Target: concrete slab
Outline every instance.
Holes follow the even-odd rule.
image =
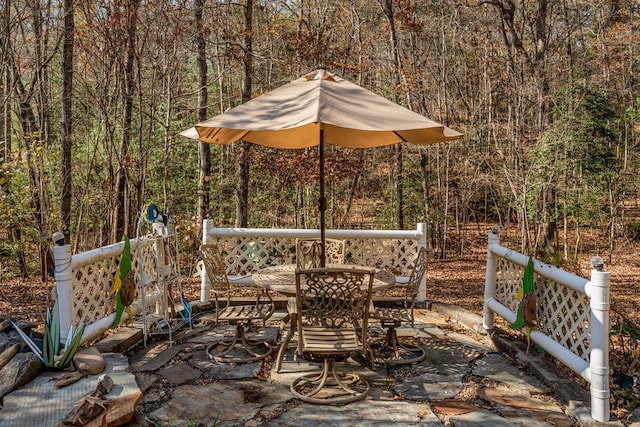
[[[53,427],[59,424],[67,411],[72,407],[75,402],[86,394],[94,390],[99,380],[100,375],[89,376],[71,385],[61,388],[55,387],[55,383],[52,379],[62,375],[61,371],[46,371],[25,386],[5,396],[3,408],[0,412],[0,424],[4,427],[29,427],[33,426],[44,427]],[[126,357],[120,354],[112,353],[103,354],[107,366],[102,374],[108,375],[113,379],[115,386],[105,397],[114,398],[129,395],[139,390],[133,374],[128,371],[128,361]]]

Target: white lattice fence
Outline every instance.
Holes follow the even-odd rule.
[[[111,291],[124,247],[124,241],[115,244],[72,255],[70,245],[54,246],[54,252],[56,291],[59,307],[61,331],[61,339],[64,340],[71,325],[87,324],[82,342],[101,334],[110,327],[113,321],[116,304],[115,298]],[[161,292],[154,285],[153,280],[157,277],[156,252],[157,237],[131,239],[132,267],[133,274],[136,279],[136,301],[132,305],[133,314],[140,314],[145,306],[148,312],[154,309],[153,304],[159,300]],[[151,280],[144,288],[138,280],[140,271]],[[146,305],[142,302],[142,292],[144,292]]]
[[[72,313],[72,320],[73,324],[91,323],[106,316],[115,310],[115,298],[111,291],[119,264],[124,246],[122,242],[118,244],[79,254],[77,258],[72,258],[72,291],[74,295]],[[141,261],[143,270],[150,276],[155,276],[155,255],[153,239],[142,239],[139,245],[136,239],[131,239],[132,269],[134,276],[138,276]],[[140,298],[140,287],[136,292],[136,299]],[[141,257],[138,251],[142,251]]]
[[[211,241],[219,244],[226,256],[227,274],[242,276],[249,275],[262,268],[269,266],[295,263],[295,238],[288,237],[228,236],[213,234]],[[399,239],[345,238],[345,247],[346,259],[348,263],[374,267],[387,270],[397,275],[407,274],[407,267],[410,266],[418,251],[418,239]]]
[[[295,263],[295,242],[297,238],[319,238],[319,230],[291,229],[214,228],[211,220],[205,220],[204,225],[203,243],[217,243],[221,246],[226,257],[227,273],[232,276],[246,276],[246,280],[251,281],[251,274],[260,269],[268,266]],[[326,238],[345,240],[346,263],[374,267],[387,270],[398,276],[409,275],[408,270],[416,256],[420,247],[424,246],[424,224],[418,224],[416,230],[326,230]],[[201,301],[208,301],[208,287],[203,278]],[[424,283],[420,299],[425,299]]]
[[[553,339],[568,350],[581,357],[585,361],[589,362],[589,343],[590,339],[589,320],[591,314],[589,298],[584,294],[570,287],[536,273],[534,277],[536,294],[538,303],[538,323],[536,329]],[[524,273],[524,267],[505,258],[497,258],[495,300],[516,314],[519,302],[518,293]]]
[[[610,414],[609,369],[609,273],[601,270],[601,266],[591,271],[591,281],[534,260],[534,278],[537,301],[538,322],[530,334],[531,340],[590,383],[591,403],[591,415],[597,421],[609,421]],[[494,328],[493,316],[496,312],[510,323],[515,321],[519,302],[518,294],[529,257],[499,245],[497,227],[489,236],[484,308],[484,326],[488,331]]]

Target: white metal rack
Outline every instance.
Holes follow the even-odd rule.
[[[192,326],[191,307],[184,295],[182,287],[179,262],[178,235],[174,232],[168,214],[159,214],[156,206],[152,203],[145,211],[141,212],[137,227],[137,238],[151,238],[155,240],[154,247],[155,278],[148,277],[143,268],[137,270],[141,272],[138,280],[142,297],[148,293],[151,287],[161,291],[162,296],[156,304],[155,312],[160,318],[150,325],[148,316],[150,308],[146,307],[146,298],[142,298],[143,309],[142,314],[144,345],[146,346],[149,335],[168,335],[170,344],[173,345],[173,333],[185,325]],[[142,255],[139,251],[139,263],[142,263]]]

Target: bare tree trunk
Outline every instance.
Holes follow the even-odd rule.
[[[393,59],[394,75],[394,85],[396,90],[394,90],[395,100],[397,103],[397,89],[400,87],[400,82],[401,66],[398,49],[398,43],[393,10],[393,0],[384,0],[384,4],[379,0],[384,10],[387,19],[389,23],[389,31],[391,55]],[[394,148],[395,161],[396,197],[396,217],[397,229],[404,229],[404,208],[403,185],[403,155],[402,144],[397,144]]]
[[[240,144],[238,172],[237,203],[236,208],[236,227],[247,227],[248,223],[248,199],[249,177],[249,166],[250,144],[243,140]],[[253,0],[247,0],[245,7],[244,57],[243,59],[244,67],[244,82],[242,94],[242,102],[245,103],[251,99],[252,85],[253,60],[252,55],[253,29],[252,22]]]
[[[198,81],[198,121],[203,121],[207,119],[207,113],[208,93],[207,89],[208,71],[206,59],[206,43],[204,34],[203,15],[204,0],[195,0],[195,14],[197,57]],[[202,241],[203,225],[203,221],[208,215],[210,203],[210,190],[209,186],[211,171],[211,165],[210,144],[199,142],[198,148],[199,168],[197,217],[198,227],[196,244]]]
[[[9,92],[10,84],[9,78],[10,74],[7,70],[6,64],[7,64],[8,41],[10,34],[10,10],[9,6],[10,0],[5,0],[2,9],[2,29],[0,32],[0,99],[2,103],[0,105],[0,166],[8,159],[11,153],[10,125],[11,121],[11,113]],[[3,168],[0,168],[0,190],[4,193],[8,192],[9,188],[9,178],[4,176]]]
[[[424,221],[427,225],[427,237],[426,241],[428,249],[431,252],[434,246],[433,235],[434,237],[433,222],[431,211],[432,211],[431,207],[429,189],[429,180],[428,157],[425,149],[420,149],[420,164],[422,187],[422,191],[424,203],[424,213],[425,211]]]
[[[115,218],[113,222],[113,227],[111,237],[111,242],[116,242],[123,238],[124,234],[128,232],[128,214],[127,210],[128,204],[128,176],[127,172],[128,166],[128,156],[131,133],[134,87],[134,76],[135,44],[137,25],[137,11],[139,6],[140,0],[133,0],[127,10],[128,27],[127,36],[127,57],[125,67],[123,83],[124,83],[123,91],[124,103],[123,101],[122,134],[119,158],[119,168],[116,175],[116,205],[114,211]]]
[[[60,213],[61,227],[65,235],[65,241],[69,243],[69,227],[71,220],[71,199],[72,195],[71,164],[72,142],[71,138],[72,126],[72,99],[73,77],[73,55],[74,33],[74,0],[65,0],[64,5],[65,14],[64,21],[63,67],[62,65],[63,81],[62,106],[62,127],[60,169],[61,175],[61,209]]]

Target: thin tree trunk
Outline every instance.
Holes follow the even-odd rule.
[[[203,14],[204,0],[195,0],[195,14],[197,57],[196,61],[198,72],[198,121],[203,121],[207,119],[207,113],[208,93],[207,89],[208,71],[206,57],[206,43],[204,33]],[[199,171],[197,211],[197,223],[198,223],[196,244],[202,240],[203,227],[203,221],[208,215],[210,203],[210,190],[209,186],[211,171],[211,165],[210,144],[199,142],[198,147]]]
[[[128,162],[129,146],[131,137],[131,133],[134,87],[134,76],[135,44],[137,25],[137,11],[139,6],[140,0],[133,0],[128,9],[127,57],[125,66],[123,96],[124,95],[122,125],[122,134],[119,158],[119,168],[116,175],[116,204],[114,212],[115,216],[111,238],[112,242],[116,242],[122,239],[124,234],[128,232],[128,214],[127,210],[128,204]]]
[[[248,199],[249,177],[249,167],[250,143],[243,141],[240,144],[238,171],[237,202],[236,209],[236,227],[247,227],[248,223]],[[253,0],[247,0],[245,7],[244,57],[243,59],[244,67],[244,82],[242,94],[242,102],[245,103],[251,99],[252,85],[253,60],[252,55],[253,29],[252,22]]]
[[[393,0],[385,0],[384,4],[382,4],[386,17],[389,23],[389,35],[391,56],[393,57],[394,81],[395,90],[393,92],[397,103],[397,90],[400,86],[400,82],[401,66],[398,49],[398,43],[393,10]],[[396,217],[397,229],[404,229],[404,209],[403,186],[403,153],[402,144],[397,144],[394,148],[395,163],[396,197]]]
[[[422,187],[422,191],[424,203],[424,213],[425,211],[424,221],[427,225],[427,238],[426,240],[430,253],[434,246],[433,237],[434,233],[433,228],[433,221],[431,217],[431,207],[429,189],[429,180],[428,157],[425,149],[420,149],[420,164]]]
[[[62,106],[62,127],[60,168],[61,176],[61,210],[60,215],[61,227],[65,235],[65,241],[69,243],[69,227],[71,220],[71,201],[72,195],[71,164],[72,142],[71,138],[72,126],[72,99],[73,77],[73,55],[74,33],[74,0],[65,0],[64,5],[65,14],[64,21],[63,67],[62,65],[63,81]]]

